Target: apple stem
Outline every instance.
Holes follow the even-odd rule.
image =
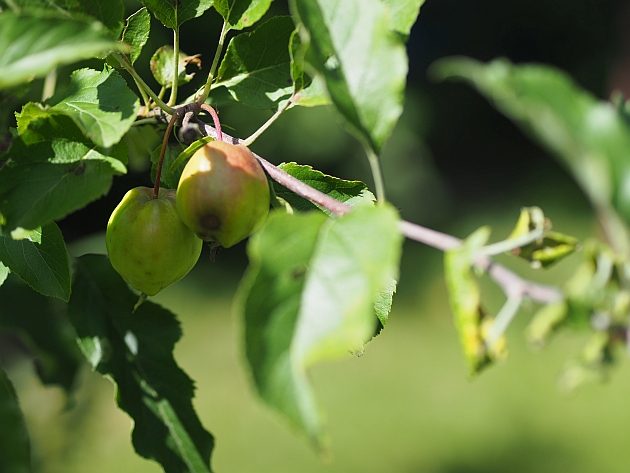
[[[140,306],[146,301],[148,296],[144,293],[141,293],[137,301],[132,310],[132,313],[135,313]]]
[[[160,154],[157,167],[154,187],[153,194],[153,198],[157,199],[159,195],[161,176],[161,174],[169,136],[178,117],[178,113],[173,113],[169,121],[163,137]]]
[[[202,103],[200,106],[202,110],[203,110],[210,114],[213,120],[216,133],[216,141],[223,141],[223,136],[220,121],[217,113],[215,109],[206,103]]]

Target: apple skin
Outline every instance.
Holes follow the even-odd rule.
[[[128,191],[111,215],[107,225],[106,244],[109,258],[113,267],[130,286],[149,296],[154,295],[167,286],[181,279],[193,268],[201,253],[202,243],[180,219],[176,209],[174,190],[160,189],[158,198],[153,198],[153,189],[146,187],[137,187]]]
[[[259,228],[265,221],[269,211],[270,193],[266,175],[248,147],[215,141],[209,143],[195,152],[184,168],[178,185],[176,201],[179,214],[184,223],[201,239],[215,242],[226,248],[233,246],[244,239]]]

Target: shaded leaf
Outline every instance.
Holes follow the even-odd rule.
[[[403,96],[407,71],[407,57],[402,39],[391,30],[391,23],[386,6],[379,1],[349,0],[291,0],[292,12],[304,28],[298,28],[301,33],[303,41],[308,44],[308,62],[324,78],[331,101],[353,130],[378,153],[390,135],[402,111]]]
[[[0,300],[2,300],[2,310],[0,314],[0,329],[9,331],[18,335],[31,352],[35,360],[36,369],[39,377],[44,384],[56,384],[68,391],[72,389],[79,373],[82,357],[75,340],[75,333],[67,317],[65,304],[53,299],[42,296],[34,292],[24,284],[17,282],[16,278],[11,278],[0,290]]]
[[[123,27],[124,9],[123,0],[91,0],[87,1],[79,1],[75,10],[83,12],[98,20],[110,30],[112,37],[117,38],[120,34]]]
[[[18,402],[18,398],[11,382],[7,376],[4,370],[0,368],[0,424],[2,427],[0,430],[0,471],[4,471],[14,473],[28,473],[32,471],[31,464],[31,450],[29,437],[24,418]]]
[[[69,309],[70,318],[78,335],[79,346],[93,368],[114,381],[117,387],[117,401],[119,406],[133,418],[134,424],[132,439],[136,452],[142,456],[157,461],[167,473],[178,472],[209,472],[210,455],[213,448],[213,438],[202,426],[191,403],[194,393],[193,381],[179,368],[173,357],[174,346],[181,336],[181,327],[171,312],[151,302],[145,302],[134,312],[137,296],[132,293],[104,256],[88,255],[78,259]]]
[[[239,30],[251,26],[264,16],[273,0],[214,0],[214,7],[225,20],[230,29]]]
[[[109,38],[107,32],[101,25],[70,18],[52,18],[20,16],[4,11],[0,16],[0,89],[10,87],[43,76],[59,65],[72,63],[80,60],[94,57],[122,47],[121,45]]]
[[[181,156],[186,151],[180,143],[168,145],[165,152],[161,178],[161,184],[167,188],[172,189],[176,189],[179,182],[179,178],[184,167],[185,163],[180,166],[174,164],[180,155]],[[157,171],[157,166],[161,149],[161,145],[159,145],[151,152],[151,180],[155,182]]]
[[[178,29],[181,24],[189,20],[200,16],[213,5],[213,0],[141,0],[144,5],[148,8],[159,21],[167,27],[173,29]]]
[[[131,64],[133,64],[138,58],[149,37],[150,31],[150,15],[146,8],[142,8],[127,18],[126,23],[121,36],[121,41],[130,47],[128,54]]]
[[[158,128],[150,125],[144,125],[142,126],[133,126],[123,138],[120,143],[125,147],[125,153],[128,157],[129,167],[137,171],[145,171],[148,167],[151,155],[154,150],[161,142],[161,136]]]
[[[159,84],[169,89],[172,85],[174,74],[173,60],[174,54],[174,50],[171,46],[167,45],[159,48],[150,59],[150,67],[154,77]],[[178,65],[178,85],[187,84],[194,77],[195,73],[188,73],[186,67],[190,64],[195,65],[199,70],[201,67],[201,62],[198,55],[194,56],[190,56],[180,51]]]
[[[374,202],[375,198],[364,183],[360,181],[351,181],[345,180],[328,175],[314,169],[308,165],[302,165],[295,163],[282,163],[278,167],[297,179],[339,201],[354,205],[362,203],[370,203]],[[284,187],[274,182],[273,184],[276,195],[290,204],[295,210],[302,211],[314,210],[318,208],[316,205],[292,192]],[[320,210],[328,213],[327,209],[321,208]]]
[[[316,442],[321,442],[322,425],[307,376],[307,369],[317,362],[338,358],[354,351],[360,351],[375,329],[374,305],[397,272],[402,240],[397,228],[398,216],[392,208],[385,206],[363,206],[338,219],[329,219],[321,213],[291,215],[280,212],[273,213],[262,230],[251,239],[248,248],[251,264],[241,288],[241,309],[244,317],[246,354],[256,389],[263,400],[303,430]]]
[[[453,58],[439,62],[434,67],[435,75],[442,78],[459,78],[467,80],[492,101],[494,105],[534,138],[553,152],[572,173],[579,184],[597,208],[606,208],[612,205],[626,221],[630,223],[630,186],[626,185],[630,171],[630,127],[611,103],[599,101],[578,86],[562,72],[551,67],[539,65],[527,65],[515,66],[504,60],[498,60],[485,64],[465,58]]]
[[[291,17],[279,16],[266,21],[250,33],[242,33],[231,40],[218,71],[216,87],[225,86],[234,99],[248,106],[258,108],[275,108],[280,100],[290,97],[293,90],[291,75],[289,43],[294,27]]]
[[[49,223],[39,231],[35,232],[33,236],[19,240],[15,240],[9,235],[0,235],[0,261],[32,288],[43,295],[54,297],[67,301],[70,296],[70,274],[69,259],[63,236],[55,223]]]

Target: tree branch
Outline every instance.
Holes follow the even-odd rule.
[[[488,272],[489,276],[500,286],[507,297],[520,298],[526,297],[541,303],[551,303],[564,297],[558,288],[523,279],[507,268],[495,262],[489,256],[480,256],[476,262],[477,267]],[[336,215],[340,216],[350,211],[352,207],[329,196],[311,187],[282,170],[257,154],[253,153],[269,176],[275,181],[287,189]],[[463,241],[453,236],[440,232],[401,219],[399,226],[401,233],[408,238],[439,250],[446,251],[460,246]],[[216,138],[217,134],[215,129],[197,118],[197,122],[206,135]],[[223,141],[234,144],[242,144],[242,140],[222,132]]]

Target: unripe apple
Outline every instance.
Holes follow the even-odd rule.
[[[111,215],[107,225],[106,240],[107,249],[112,266],[129,285],[147,295],[154,295],[167,286],[181,279],[193,268],[201,253],[202,243],[180,219],[176,209],[174,190],[160,189],[158,198],[154,198],[153,189],[145,187],[137,187],[128,191]]]
[[[270,193],[268,183],[264,172],[250,150],[244,146],[215,141],[209,143],[195,152],[185,167],[179,181],[176,201],[179,214],[184,223],[202,239],[216,242],[224,247],[231,247],[245,238],[262,225],[268,214],[270,202]]]

